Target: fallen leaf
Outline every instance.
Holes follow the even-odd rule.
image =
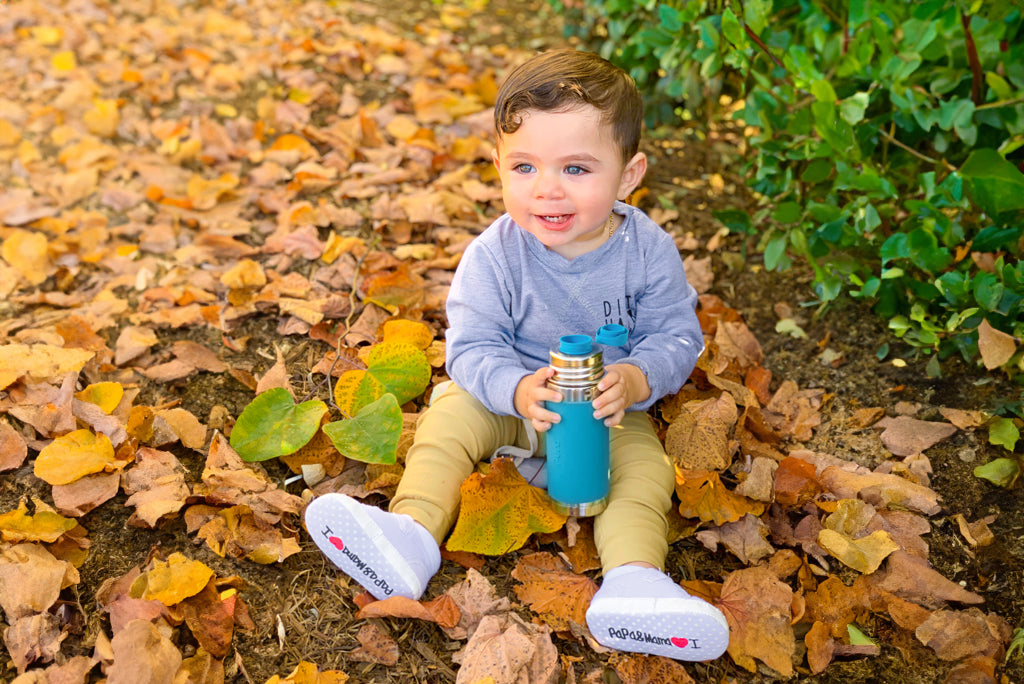
[[[42,449],[36,457],[33,474],[52,485],[68,484],[90,474],[106,471],[113,471],[121,468],[126,464],[117,461],[112,444],[105,434],[96,434],[86,429],[80,429],[58,438]]]
[[[516,596],[533,610],[545,624],[549,625],[553,631],[568,631],[572,623],[586,625],[586,611],[598,585],[588,577],[571,572],[560,559],[548,553],[541,552],[522,557],[511,573],[511,577],[522,584],[515,586]]]
[[[167,606],[172,606],[200,592],[216,573],[201,562],[192,560],[177,552],[169,555],[167,560],[154,560],[148,570],[140,575],[131,588],[132,597],[156,600]]]
[[[23,437],[5,421],[0,421],[0,472],[20,467],[27,457],[27,445]]]
[[[971,604],[981,603],[985,600],[977,594],[969,591],[945,577],[929,565],[927,560],[918,558],[903,551],[895,551],[889,556],[883,569],[869,577],[873,586],[926,607],[940,607],[943,601],[952,601]]]
[[[974,655],[1001,656],[1004,644],[1009,642],[1011,629],[1003,618],[992,613],[986,614],[976,607],[962,611],[936,610],[914,631],[919,641],[933,650],[940,659],[953,662]]]
[[[451,628],[458,624],[460,615],[459,610],[452,598],[445,593],[430,602],[422,602],[398,596],[370,603],[360,609],[356,615],[357,619],[379,617],[413,618],[435,623],[444,628]]]
[[[58,600],[61,589],[78,583],[79,579],[77,572],[70,563],[57,559],[40,545],[27,543],[0,547],[0,605],[10,622],[16,619],[46,612]]]
[[[717,544],[721,543],[744,564],[750,565],[772,555],[776,549],[767,541],[770,531],[761,519],[748,513],[737,521],[724,523],[715,528],[697,532],[695,536],[708,549],[713,552],[717,550]]]
[[[29,541],[54,542],[66,532],[76,527],[78,523],[74,520],[62,516],[52,511],[37,509],[34,514],[30,514],[23,498],[17,509],[0,514],[0,537],[3,541],[15,543]]]
[[[453,656],[453,660],[460,663],[456,684],[475,684],[489,677],[496,684],[518,684],[522,682],[546,683],[555,681],[558,670],[558,655],[546,626],[525,623],[512,612],[498,616],[492,615],[485,616],[463,650]]]
[[[663,657],[635,654],[615,654],[608,660],[623,684],[697,684],[682,663]]]
[[[752,672],[756,671],[755,657],[782,675],[788,677],[793,674],[792,659],[796,647],[794,631],[790,623],[793,592],[791,588],[777,579],[767,568],[760,566],[731,572],[725,579],[717,605],[726,616],[730,629],[729,654],[737,664]]]
[[[899,416],[894,418],[884,418],[876,423],[874,427],[883,428],[881,439],[888,450],[898,456],[909,456],[921,453],[935,444],[949,437],[955,433],[958,428],[947,423],[920,420],[904,416]]]
[[[95,352],[78,349],[71,349],[45,344],[26,345],[22,344],[10,344],[0,346],[0,389],[4,389],[19,378],[24,377],[33,382],[41,382],[49,379],[61,377],[68,373],[76,373],[82,369],[86,362],[95,357]]]
[[[12,620],[10,626],[3,631],[3,639],[13,662],[19,672],[25,671],[29,665],[38,662],[46,663],[54,661],[60,650],[60,644],[67,637],[67,633],[61,628],[60,620],[56,616],[45,613],[22,617]]]
[[[817,540],[818,544],[829,552],[835,558],[853,569],[865,574],[873,573],[887,556],[900,548],[889,536],[887,532],[880,530],[863,537],[855,539],[830,529],[824,529],[819,532]]]
[[[687,403],[669,427],[665,439],[665,450],[678,468],[685,470],[719,470],[728,467],[732,457],[729,442],[729,438],[738,418],[738,410],[731,394],[724,393],[717,398]]]
[[[448,549],[467,551],[489,555],[500,555],[522,547],[533,532],[551,532],[562,526],[567,518],[554,510],[550,497],[543,491],[528,484],[508,458],[493,459],[488,475],[473,473],[460,486],[461,500],[458,520],[447,542]]]
[[[444,628],[446,634],[450,639],[463,640],[471,636],[484,616],[508,612],[511,606],[508,597],[499,597],[490,581],[476,569],[468,568],[465,580],[450,587],[445,593],[450,596],[460,611],[459,622],[455,627]]]
[[[851,472],[836,466],[828,466],[817,476],[821,484],[838,498],[860,498],[880,508],[900,506],[928,515],[936,515],[941,509],[938,502],[939,496],[935,491],[895,475],[880,473],[861,473]],[[778,489],[778,477],[775,483]]]
[[[721,481],[718,473],[713,471],[693,470],[689,471],[676,469],[676,493],[680,501],[678,510],[683,517],[696,518],[719,525],[736,521],[748,513],[758,516],[764,511],[765,505],[736,494],[727,488]]]
[[[132,620],[111,641],[113,660],[106,670],[107,684],[136,684],[140,682],[172,682],[182,662],[182,655],[178,648],[151,623],[144,620]]]
[[[350,652],[348,657],[353,661],[374,663],[393,667],[399,660],[401,653],[398,643],[386,633],[376,624],[371,623],[362,626],[356,636],[361,646]]]
[[[978,348],[986,369],[993,370],[1000,367],[1009,361],[1016,351],[1016,341],[1013,336],[995,328],[986,320],[982,320],[978,328]]]
[[[190,494],[186,481],[187,470],[172,453],[142,446],[136,454],[136,464],[122,475],[124,490],[128,497],[124,505],[136,508],[128,524],[155,528],[162,517],[176,513],[183,507]]]

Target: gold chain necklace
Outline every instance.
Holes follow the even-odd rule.
[[[614,221],[614,211],[609,216],[607,227],[608,239],[612,236],[615,230]]]

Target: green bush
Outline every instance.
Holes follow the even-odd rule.
[[[817,0],[729,0],[707,1],[548,0],[593,48],[628,71],[648,94],[650,126],[712,114],[720,93],[731,93],[743,103],[733,115],[747,128],[746,176],[760,203],[755,212],[721,211],[717,217],[732,230],[754,235],[768,269],[788,269],[798,257],[814,269],[815,304],[822,310],[843,295],[869,301],[894,334],[935,359],[958,353],[968,360],[979,360],[978,329],[983,321],[1016,339],[1017,351],[1001,365],[1018,378],[1024,377],[1024,266],[1020,260],[1024,240],[1024,62],[1024,17],[1021,2],[970,0],[851,0],[834,3]]]

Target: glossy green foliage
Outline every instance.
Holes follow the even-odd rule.
[[[789,269],[799,259],[814,270],[814,302],[822,310],[841,296],[867,300],[894,334],[923,353],[979,360],[978,327],[984,321],[1017,339],[1017,351],[1002,367],[1019,378],[1024,375],[1024,265],[1020,261],[1024,237],[1024,12],[1015,0],[924,0],[849,0],[839,3],[804,0],[640,0],[584,0],[570,9],[558,0],[549,0],[592,48],[629,71],[648,95],[650,125],[729,115],[744,125],[747,139],[746,177],[760,204],[754,211],[732,209],[717,216],[733,232],[759,236],[757,246],[768,269]],[[723,110],[718,103],[731,99],[739,105]]]

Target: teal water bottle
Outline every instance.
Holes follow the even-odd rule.
[[[610,458],[609,431],[602,420],[594,419],[592,402],[598,395],[597,385],[604,373],[602,352],[588,335],[567,335],[560,338],[558,348],[550,350],[550,365],[554,372],[547,385],[562,395],[563,401],[547,403],[547,408],[561,416],[560,422],[553,424],[546,436],[548,492],[560,514],[582,517],[598,515],[608,505]],[[599,329],[596,338],[597,343],[610,346],[622,346],[626,341],[629,332],[621,325],[606,325]]]

